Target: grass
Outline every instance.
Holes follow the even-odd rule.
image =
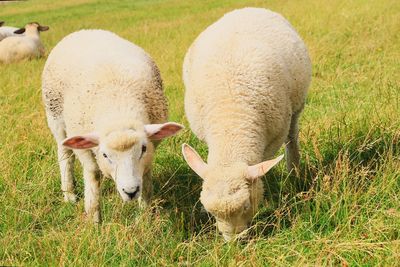
[[[198,200],[202,182],[185,164],[180,153],[180,144],[187,142],[206,155],[206,148],[188,129],[177,137],[167,140],[159,147],[154,165],[155,185],[154,212],[139,212],[136,204],[123,205],[110,180],[103,181],[103,224],[94,226],[84,220],[82,199],[76,206],[63,203],[54,142],[47,127],[41,100],[40,77],[45,59],[36,60],[0,67],[0,265],[52,266],[57,265],[99,266],[196,265],[204,266],[317,265],[368,266],[396,266],[400,257],[400,103],[399,69],[400,49],[400,2],[395,0],[365,0],[245,1],[203,1],[155,0],[149,1],[33,0],[1,6],[0,18],[10,25],[20,26],[29,21],[38,21],[51,27],[50,31],[42,34],[42,39],[49,52],[63,36],[82,28],[100,28],[110,30],[139,45],[151,54],[160,67],[170,105],[170,119],[187,124],[183,110],[183,85],[181,79],[181,67],[185,51],[198,34],[227,11],[244,6],[262,6],[283,14],[295,27],[308,45],[313,63],[313,80],[301,125],[300,139],[302,148],[301,177],[309,183],[301,183],[287,173],[282,164],[265,177],[265,203],[253,221],[251,241],[226,244],[216,231],[212,219],[203,211]],[[78,192],[82,197],[82,179],[78,179]]]

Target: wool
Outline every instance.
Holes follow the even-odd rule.
[[[110,148],[117,151],[125,151],[129,149],[139,142],[141,139],[134,130],[126,131],[114,131],[110,133],[107,137],[107,140],[105,141]]]

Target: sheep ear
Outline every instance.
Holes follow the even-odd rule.
[[[25,32],[25,28],[21,28],[19,29],[14,31],[15,34],[23,34]]]
[[[185,143],[182,146],[182,153],[186,162],[193,171],[197,173],[200,177],[204,179],[204,173],[208,166],[202,159],[194,149]]]
[[[92,134],[83,135],[79,136],[74,136],[66,139],[62,142],[63,146],[73,149],[87,149],[92,148],[98,146],[99,142],[99,138],[97,134],[92,133]]]
[[[39,26],[38,29],[38,31],[45,31],[49,30],[49,27],[47,26]]]
[[[0,21],[0,27],[4,25],[5,21]]]
[[[277,164],[283,159],[284,155],[281,155],[276,158],[271,160],[268,160],[255,165],[251,166],[248,167],[247,175],[247,179],[250,181],[254,181],[258,178],[263,176],[264,175],[273,167]]]
[[[184,126],[177,123],[171,122],[166,122],[168,123],[160,124],[148,124],[143,127],[145,127],[145,131],[150,140],[160,140],[167,137],[174,135],[179,131],[184,128]]]

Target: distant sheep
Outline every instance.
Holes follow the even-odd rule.
[[[185,111],[192,130],[199,138],[207,143],[209,152],[206,164],[190,146],[184,144],[182,150],[188,165],[204,180],[200,199],[206,210],[216,217],[218,228],[227,240],[246,229],[263,198],[263,184],[260,178],[281,160],[283,156],[262,162],[273,156],[286,141],[287,165],[289,170],[299,165],[298,129],[298,120],[304,105],[311,78],[311,64],[307,50],[303,42],[291,25],[281,15],[262,8],[244,8],[228,13],[201,33],[191,46],[185,57],[183,68],[183,76],[186,89],[185,96]]]
[[[42,26],[38,23],[34,22],[28,24],[23,28],[14,31],[15,34],[19,34],[19,36],[11,36],[4,39],[0,42],[0,62],[7,64],[19,61],[25,59],[30,59],[44,56],[45,52],[44,48],[40,40],[39,32],[46,31],[50,28],[47,26]],[[26,33],[23,36],[22,33]]]
[[[159,140],[177,133],[184,126],[171,122],[167,122],[167,103],[163,91],[159,69],[149,55],[141,48],[110,32],[101,30],[82,30],[69,35],[59,42],[51,52],[45,65],[42,77],[42,89],[48,124],[58,145],[58,156],[61,174],[61,185],[65,201],[76,202],[76,197],[74,191],[73,170],[74,153],[83,165],[83,175],[85,186],[85,209],[89,218],[96,222],[100,222],[100,194],[99,171],[114,180],[118,191],[124,201],[129,201],[139,197],[140,203],[146,206],[150,203],[152,192],[151,165],[156,145]]]
[[[3,26],[5,22],[4,21],[0,21],[0,41],[10,36],[17,35],[13,33],[15,32],[18,28],[7,26]]]

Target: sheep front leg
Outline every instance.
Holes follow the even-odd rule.
[[[79,152],[78,157],[81,162],[83,167],[84,189],[84,195],[85,211],[88,219],[93,221],[95,223],[101,223],[100,202],[100,179],[99,170],[97,165],[91,152],[89,151],[82,151],[84,152]]]
[[[295,113],[292,115],[291,122],[289,132],[287,140],[288,142],[286,146],[287,164],[287,168],[289,172],[293,170],[298,171],[299,169],[300,155],[299,150],[298,135],[299,131],[298,126],[298,121],[300,113],[298,112],[299,113]]]
[[[84,169],[84,184],[85,190],[84,188],[85,200],[85,211],[89,219],[92,219],[94,223],[101,223],[100,204],[100,183],[99,178],[96,171],[89,169]]]
[[[61,178],[61,187],[64,197],[64,201],[67,202],[75,203],[76,201],[76,196],[74,192],[74,179],[73,174],[74,156],[72,151],[71,150],[64,147],[60,144],[59,146],[58,144],[58,158],[60,170]]]
[[[61,189],[63,193],[65,202],[69,202],[76,203],[76,196],[74,192],[74,180],[73,173],[74,159],[74,155],[72,150],[63,146],[62,143],[66,136],[65,129],[65,125],[63,119],[55,117],[48,111],[46,111],[47,115],[48,124],[50,129],[57,143],[57,147],[58,161],[60,170],[61,180]]]
[[[151,200],[153,192],[153,186],[152,181],[151,170],[149,170],[143,175],[142,190],[141,194],[138,200],[139,202],[139,207],[142,209],[144,209],[150,206],[151,204]]]

